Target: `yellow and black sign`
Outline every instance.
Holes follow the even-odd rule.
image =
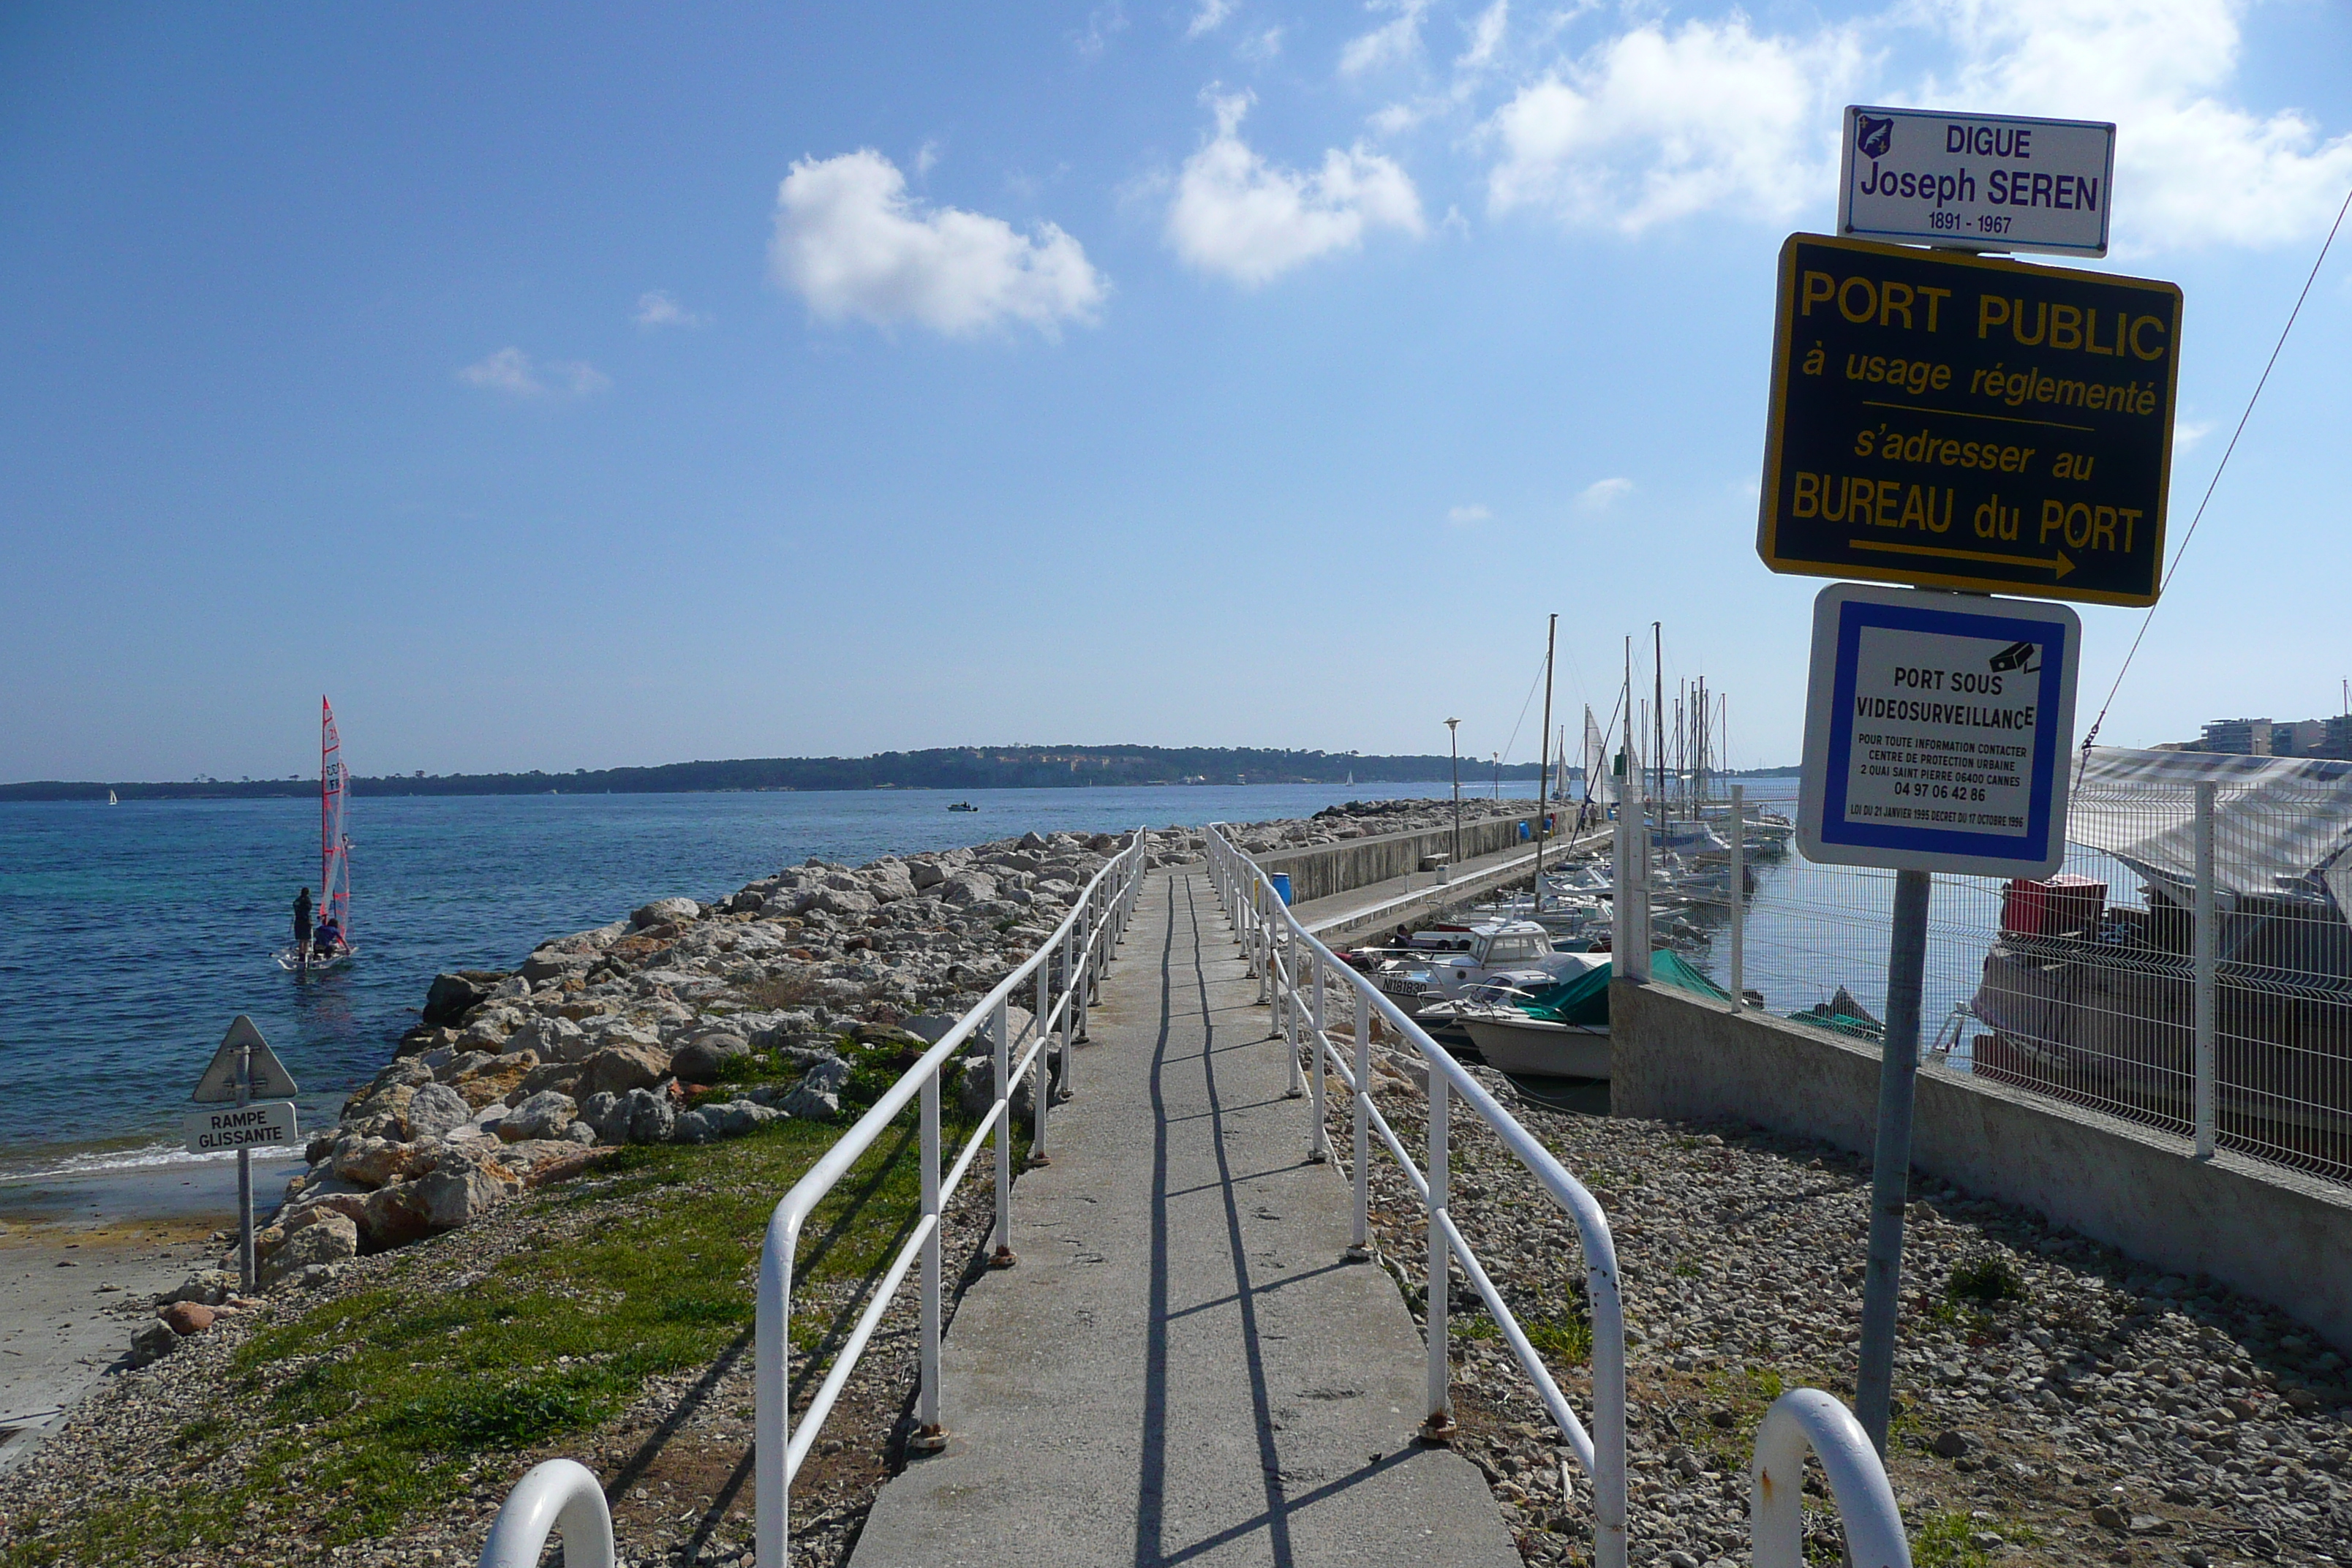
[[[2180,331],[2181,293],[2175,284],[1799,233],[1781,249],[1769,426],[1759,510],[1758,552],[1777,572],[2131,605],[2154,604],[2159,588]]]

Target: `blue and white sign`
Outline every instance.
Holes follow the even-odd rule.
[[[2032,251],[2099,258],[2107,254],[2116,127],[2112,123],[1850,106],[1845,118],[1838,233],[1855,237],[1993,252]]]
[[[1840,584],[1825,588],[1816,600],[1798,831],[1801,852],[1815,861],[1989,876],[2041,877],[2056,870],[2062,859],[2081,627],[2074,610],[2057,604]]]

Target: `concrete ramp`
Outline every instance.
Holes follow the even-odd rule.
[[[1391,1279],[1375,1265],[1345,1262],[1350,1195],[1336,1167],[1306,1163],[1309,1101],[1285,1100],[1285,1064],[1204,874],[1153,873],[1076,1063],[1081,1092],[1053,1121],[1054,1162],[1014,1187],[1015,1268],[981,1279],[963,1300],[943,1346],[942,1413],[950,1441],[882,1489],[852,1560],[856,1568],[1075,1568],[1404,1563],[1423,1568],[1516,1568],[1520,1560],[1486,1483],[1458,1455],[1412,1443],[1422,1415],[1423,1340]]]

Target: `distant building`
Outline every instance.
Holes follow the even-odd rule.
[[[2198,741],[2169,743],[2154,749],[2262,756],[2352,759],[2352,714],[2319,720],[2277,722],[2262,718],[2207,721]]]
[[[2272,755],[2305,757],[2320,755],[2326,734],[2326,721],[2314,720],[2277,723],[2273,726]]]
[[[2202,728],[2202,736],[2199,749],[2205,752],[2245,755],[2271,755],[2274,726],[2267,718],[2242,719],[2208,721]]]

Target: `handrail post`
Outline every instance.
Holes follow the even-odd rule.
[[[1094,921],[1090,901],[1081,909],[1074,958],[1072,946],[1066,942],[1065,955],[1066,971],[1073,962],[1077,965],[1075,979],[1076,988],[1070,1004],[1075,1009],[1075,1030],[1072,1039],[1087,1039],[1087,1011],[1095,972],[1101,961],[1092,946]],[[1066,1067],[1066,1083],[1075,1084]]]
[[[2195,784],[2195,886],[2193,899],[2194,1158],[2210,1161],[2215,1153],[2217,1084],[2216,1059],[2218,952],[2215,889],[2216,785],[2210,780]]]
[[[1729,860],[1730,929],[1729,933],[1729,984],[1732,1010],[1737,1013],[1744,1007],[1744,933],[1745,913],[1744,892],[1745,875],[1744,847],[1745,828],[1744,785],[1734,784],[1730,788],[1733,835]]]
[[[1032,1168],[1051,1164],[1047,1143],[1047,1106],[1053,1098],[1054,1068],[1053,1036],[1049,1027],[1051,1003],[1050,962],[1040,963],[1034,974],[1034,998],[1036,1010],[1036,1057],[1033,1083],[1033,1145],[1027,1163]]]
[[[1003,1110],[994,1131],[997,1209],[991,1267],[1004,1268],[1013,1266],[1018,1261],[1010,1241],[1013,1173],[1011,1142],[1013,1131],[1009,1002],[1000,1000],[992,1023],[995,1087]]]
[[[534,1467],[517,1483],[497,1516],[478,1561],[478,1568],[535,1568],[549,1533],[560,1536],[564,1562],[572,1568],[614,1568],[614,1542],[607,1500],[594,1473],[574,1460],[555,1458]]]
[[[920,1348],[918,1425],[907,1446],[919,1452],[934,1452],[945,1447],[945,1431],[940,1416],[940,1366],[942,1323],[942,1253],[940,1224],[941,1142],[940,1072],[935,1070],[924,1080],[920,1098],[922,1215],[934,1221],[923,1244],[920,1268]]]
[[[1862,1568],[1910,1568],[1912,1561],[1897,1503],[1882,1463],[1862,1426],[1843,1405],[1820,1390],[1799,1388],[1780,1395],[1766,1412],[1758,1430],[1750,1477],[1750,1538],[1754,1568],[1803,1568],[1801,1486],[1808,1447],[1819,1459],[1838,1512],[1847,1561]]]
[[[1370,1029],[1371,1009],[1365,998],[1356,996],[1355,1070],[1356,1088],[1351,1102],[1354,1205],[1352,1238],[1345,1257],[1357,1262],[1371,1258],[1369,1228],[1369,1102],[1370,1070]]]
[[[1270,952],[1271,944],[1262,906],[1265,899],[1264,883],[1260,879],[1252,878],[1249,886],[1249,900],[1251,907],[1251,921],[1256,954],[1256,975],[1259,981],[1259,1002],[1264,1005],[1271,999]]]
[[[1286,1098],[1299,1098],[1307,1092],[1299,1061],[1297,989],[1300,981],[1296,969],[1297,947],[1286,921],[1279,931],[1283,951],[1279,972],[1281,979],[1276,988],[1276,1004],[1288,1062]]]
[[[1312,1037],[1312,1099],[1313,1130],[1308,1158],[1314,1163],[1328,1163],[1330,1157],[1327,1123],[1327,1083],[1326,1057],[1328,1047],[1326,1031],[1326,985],[1324,969],[1320,957],[1310,950],[1307,956],[1313,975],[1311,1027]]]
[[[787,1568],[790,1530],[790,1483],[787,1468],[791,1432],[789,1331],[792,1254],[797,1238],[780,1215],[772,1215],[762,1243],[755,1311],[754,1501],[756,1568]]]
[[[1454,1431],[1450,1395],[1449,1332],[1450,1245],[1443,1230],[1443,1216],[1450,1203],[1449,1081],[1432,1063],[1428,1074],[1428,1237],[1425,1317],[1427,1362],[1426,1415],[1419,1435],[1423,1442],[1439,1446],[1450,1442]]]

